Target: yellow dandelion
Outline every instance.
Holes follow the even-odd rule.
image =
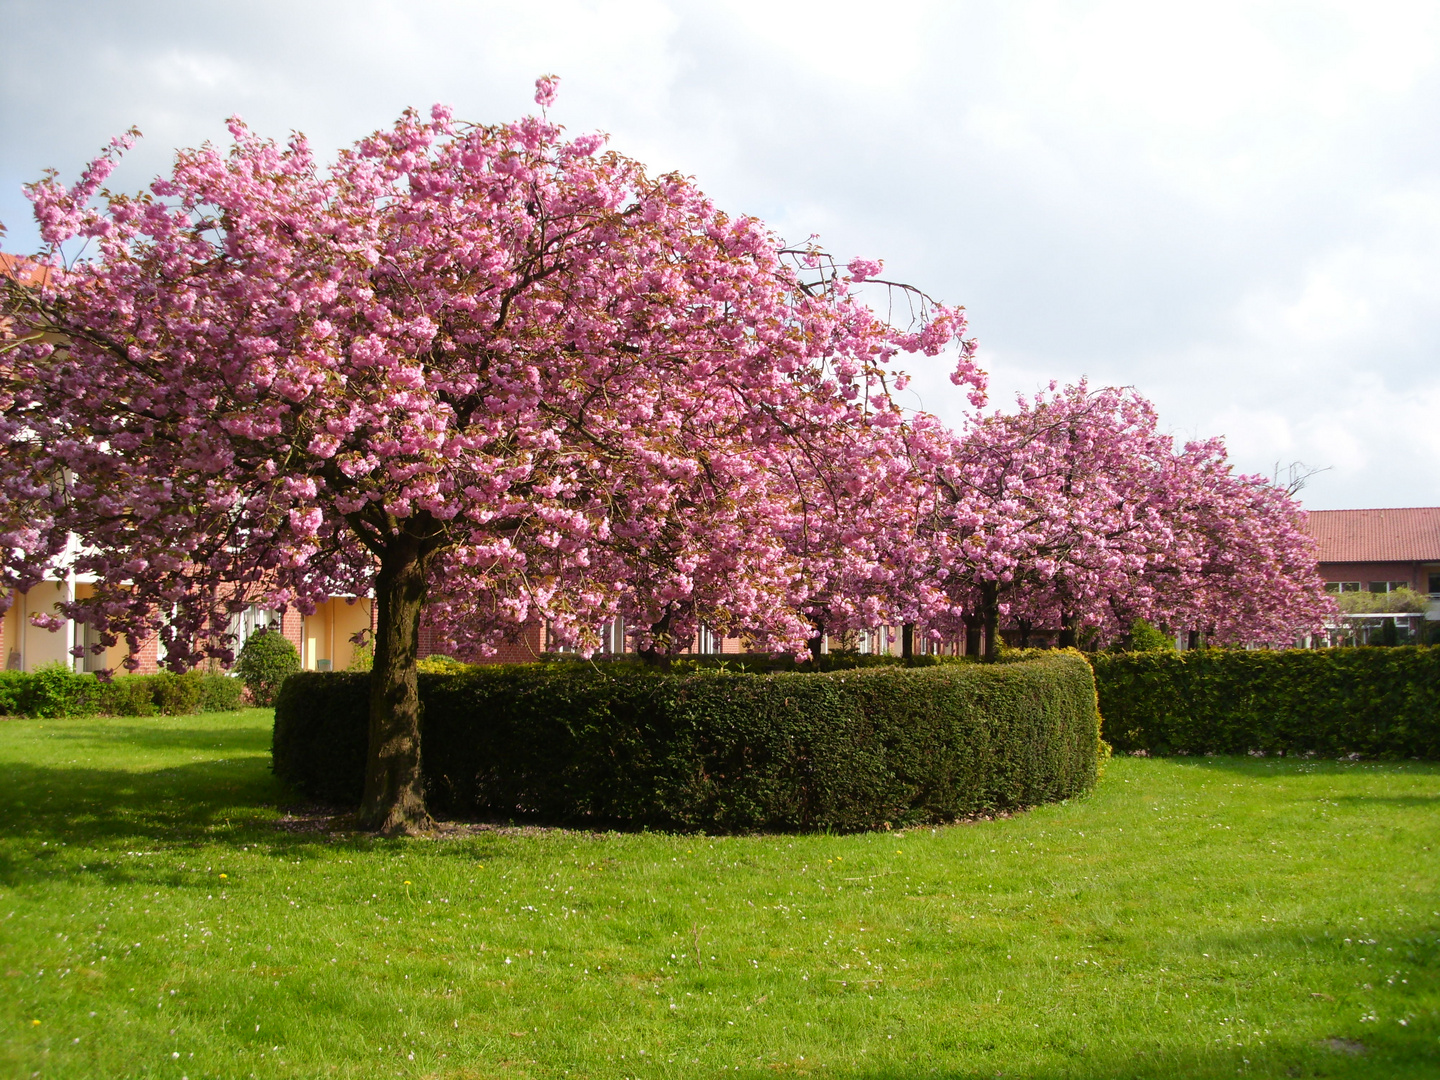
[[[226,880],[229,876],[225,873],[221,873],[218,877],[222,880]]]
[[[42,1022],[38,1019],[32,1019],[31,1023],[33,1027],[34,1026],[39,1026]]]
[[[406,880],[405,882],[404,880],[404,885],[408,886],[412,884],[412,882],[408,880]]]

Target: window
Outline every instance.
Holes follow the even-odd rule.
[[[1440,594],[1440,573],[1430,573],[1428,576],[1428,592],[1432,594]]]
[[[270,628],[280,629],[281,616],[278,610],[262,608],[257,605],[252,605],[246,609],[231,616],[227,631],[235,637],[233,647],[237,658],[245,642],[258,631]]]
[[[707,626],[702,623],[698,630],[695,649],[696,653],[704,655],[719,654],[722,650],[723,638],[719,637]]]
[[[96,672],[105,668],[106,652],[95,653],[91,651],[92,647],[100,643],[100,635],[91,622],[86,621],[83,625],[83,638],[82,643],[85,649],[83,659],[82,670],[86,672]]]
[[[1372,581],[1368,583],[1368,590],[1372,593],[1389,593],[1401,588],[1409,588],[1409,582],[1405,581]]]
[[[626,624],[623,617],[617,617],[606,622],[601,629],[601,639],[600,652],[607,654],[623,654],[626,650]]]
[[[1326,582],[1325,587],[1326,591],[1332,593],[1337,593],[1360,592],[1360,582]]]

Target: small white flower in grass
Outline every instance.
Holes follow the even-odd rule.
[[[172,1052],[172,1059],[177,1059],[180,1057],[180,1053],[177,1051]]]

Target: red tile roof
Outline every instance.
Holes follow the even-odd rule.
[[[42,284],[49,277],[49,268],[38,264],[32,259],[3,252],[0,252],[0,276],[12,277],[23,284],[30,285]]]
[[[1319,563],[1440,561],[1440,507],[1309,511],[1307,527],[1318,543]]]

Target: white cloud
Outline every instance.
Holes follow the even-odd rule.
[[[1177,433],[1228,435],[1234,456],[1249,470],[1291,457],[1333,467],[1306,491],[1314,505],[1440,502],[1433,414],[1440,401],[1440,242],[1440,8],[1420,3],[936,3],[806,5],[759,0],[703,5],[655,0],[559,0],[546,4],[371,0],[307,3],[132,2],[124,5],[2,0],[8,49],[0,83],[0,217],[11,226],[11,248],[34,242],[17,188],[51,164],[72,177],[110,136],[137,122],[147,137],[113,179],[132,188],[163,168],[174,147],[224,137],[223,119],[234,111],[276,138],[301,128],[318,148],[337,147],[391,120],[404,106],[451,102],[462,117],[500,121],[530,110],[533,78],[551,70],[564,76],[556,117],[574,130],[601,129],[654,169],[693,172],[724,206],[761,215],[792,239],[817,231],[837,253],[885,257],[888,270],[968,309],[1001,401],[1054,379],[1134,384],[1154,398]],[[963,406],[941,369],[917,360],[916,390],[928,406],[957,421]]]

